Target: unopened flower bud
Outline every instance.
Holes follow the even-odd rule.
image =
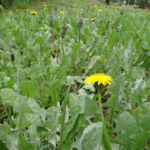
[[[122,6],[120,10],[120,14],[123,15],[124,11],[124,7]]]
[[[62,37],[63,38],[66,34],[67,26],[65,24],[62,28],[61,33],[60,33]]]
[[[54,24],[54,22],[52,14],[51,14],[49,22],[49,25],[52,27]]]

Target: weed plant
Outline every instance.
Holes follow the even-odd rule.
[[[91,5],[87,4],[71,3],[64,2],[59,5],[48,3],[44,3],[38,9],[18,8],[11,10],[6,13],[4,9],[0,15],[0,87],[0,142],[6,147],[11,150],[46,150],[51,149],[68,150],[72,149],[77,150],[137,150],[150,149],[149,143],[150,135],[150,106],[149,102],[150,98],[150,41],[149,37],[150,33],[150,15],[147,11],[124,9],[123,14],[116,6],[106,6],[100,3]],[[110,82],[104,82],[104,77],[85,78],[98,73],[104,74],[111,78]],[[85,85],[87,78],[91,80]]]

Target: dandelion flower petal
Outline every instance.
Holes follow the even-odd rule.
[[[86,83],[84,84],[91,84],[97,82],[98,82],[98,85],[101,84],[105,85],[108,84],[110,85],[112,83],[113,79],[111,77],[101,73],[97,73],[92,75],[88,77],[87,76],[84,82]]]

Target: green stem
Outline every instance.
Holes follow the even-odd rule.
[[[110,142],[107,132],[105,124],[105,121],[103,116],[102,107],[101,100],[100,91],[98,91],[99,107],[100,113],[102,122],[103,124],[103,139],[107,150],[112,150],[110,143]]]
[[[63,36],[62,39],[62,44],[63,56],[64,57],[65,53],[64,55],[64,51],[63,40]]]
[[[120,17],[115,29],[117,29],[118,25],[119,25],[120,21],[122,15],[120,15]]]
[[[53,43],[55,50],[55,52],[57,56],[57,65],[58,63],[58,53],[54,40],[53,27],[51,27],[51,31]]]

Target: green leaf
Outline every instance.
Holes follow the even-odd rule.
[[[77,139],[71,146],[73,148],[77,148],[75,149],[81,150],[80,141],[80,139]]]
[[[139,127],[145,131],[146,132],[150,132],[150,113],[149,113],[145,115],[140,121],[138,125],[138,127]]]
[[[18,145],[20,150],[34,150],[35,148],[31,146],[33,145],[29,144],[23,136],[22,134],[18,134],[19,140],[19,145]]]
[[[29,113],[33,113],[33,112],[29,106],[27,102],[27,97],[26,96],[22,96],[22,97],[16,99],[15,101],[14,110],[19,113],[25,115],[23,114]]]
[[[85,128],[85,129],[82,136],[81,137],[80,142],[81,150],[99,150],[101,145],[102,137],[103,126],[101,122],[96,122],[98,123],[94,123]]]
[[[7,144],[7,147],[10,149],[15,149],[13,150],[18,149],[18,133],[13,133],[9,135],[8,136],[8,143],[10,144]]]
[[[106,119],[109,120],[109,122],[111,125],[115,117],[115,110],[119,110],[120,109],[119,105],[120,107],[124,91],[123,87],[119,84],[114,81],[113,80],[112,86],[107,90],[105,94],[108,95],[106,94],[111,94],[111,96],[108,100],[104,105],[105,106],[110,106],[110,108],[108,116],[107,115]],[[124,75],[122,75],[118,77],[125,86],[125,79]],[[123,107],[124,109],[126,108],[124,107]]]
[[[26,116],[27,122],[28,120],[31,124],[30,126],[30,124],[26,126],[28,126],[29,136],[31,142],[38,143],[39,142],[38,138],[40,138],[40,137],[37,131],[37,126],[41,123],[41,119],[39,115],[40,114],[32,113],[33,114],[30,113],[26,114]]]
[[[23,116],[19,114],[19,115],[16,120],[15,118],[13,121],[14,123],[20,131],[25,128],[31,125],[32,123],[30,121],[26,120],[25,116]]]
[[[32,111],[39,116],[41,116],[43,121],[44,119],[45,121],[46,114],[46,110],[42,108],[40,108],[40,107],[34,99],[30,98],[29,98],[27,102]]]
[[[83,114],[84,113],[85,103],[85,96],[78,96],[78,95],[74,93],[70,93],[69,100],[69,107],[71,111],[70,113],[72,114],[76,114],[78,111],[78,113]]]
[[[115,43],[119,41],[119,35],[117,34],[115,29],[113,29],[110,36],[108,40],[108,45],[110,46],[111,50],[115,44]]]
[[[0,124],[0,138],[5,144],[7,141],[8,131],[8,127],[6,125],[2,124]]]
[[[93,84],[87,84],[89,85],[85,85],[81,88],[84,89],[88,89],[93,92],[95,92],[95,90],[93,86]],[[84,81],[83,82],[84,84]]]
[[[22,82],[26,79],[25,76],[24,72],[18,67],[17,72],[17,80],[19,87],[21,86]]]
[[[82,44],[76,44],[70,47],[72,48],[72,49],[77,52],[78,51],[80,51],[81,45]]]
[[[26,96],[22,97],[20,99],[18,98],[16,99],[14,107],[14,110],[19,113],[19,116],[17,117],[18,118],[13,120],[16,125],[20,131],[26,127],[32,124],[31,123],[31,122],[27,120],[26,119],[26,113],[33,113],[33,112],[29,106],[27,102],[27,97]]]
[[[58,77],[58,78],[60,82],[60,84],[65,84],[67,80],[67,74],[64,68],[62,67],[61,66],[58,70],[58,75],[57,73]]]
[[[149,136],[149,133],[145,132],[140,132],[142,133],[136,134],[134,135],[132,139],[134,142],[133,146],[133,150],[135,150],[140,149],[138,150],[142,149],[141,150],[145,148],[146,144],[147,137]]]
[[[85,117],[87,121],[91,118],[93,118],[95,115],[95,113],[99,113],[99,111],[98,107],[94,101],[87,97],[86,96],[85,105]]]
[[[51,107],[47,109],[47,116],[46,114],[47,120],[42,123],[41,125],[43,125],[47,127],[51,132],[51,133],[55,133],[56,131],[57,126],[58,124],[59,110],[57,107]]]
[[[21,95],[17,94],[19,93],[14,92],[14,90],[6,88],[2,89],[1,89],[0,93],[1,95],[2,103],[6,105],[7,106],[14,106],[15,101],[17,98],[21,98]]]
[[[34,74],[38,75],[38,74],[42,73],[42,70],[45,69],[46,71],[47,67],[48,66],[41,66],[43,67],[39,66],[35,66],[37,67],[32,67],[31,71],[28,70],[28,72],[27,76],[30,77],[35,77]]]
[[[78,118],[79,114],[77,113],[73,115],[72,115],[70,120],[69,118],[69,120],[66,124],[65,122],[63,135],[63,140],[65,140],[68,133],[68,132],[72,130],[74,126],[76,121]],[[71,136],[67,137],[70,138],[70,137]]]
[[[60,87],[61,89],[60,85],[60,81],[57,80],[51,84],[48,91],[45,93],[48,94],[52,97],[52,101],[55,107],[56,105],[57,107],[57,104],[60,98],[59,96],[60,92]]]
[[[81,40],[82,40],[84,44],[87,44],[87,39],[85,38],[87,38],[84,34],[80,33]]]
[[[71,127],[70,125],[71,129],[70,131],[68,130],[69,131],[67,135],[66,140],[68,140],[73,137],[73,136],[76,132],[79,127],[85,127],[86,125],[85,115],[83,114],[79,114],[77,118],[75,118],[75,122],[73,121],[74,117],[73,116],[73,120],[71,116],[71,120],[68,121],[70,122],[71,121],[74,122],[72,125]],[[68,122],[65,126],[66,130],[68,127]]]
[[[38,93],[36,87],[31,84],[31,82],[23,82],[20,88],[27,97],[32,97],[33,95],[37,95]]]
[[[93,68],[96,62],[96,61],[100,59],[100,56],[93,56],[90,61],[89,66],[88,64],[88,69],[89,69]]]
[[[75,85],[75,82],[73,81],[76,81],[80,83],[84,83],[84,80],[83,82],[82,77],[78,76],[69,76],[68,74],[67,79],[67,81],[71,84]]]
[[[136,121],[134,117],[129,113],[125,111],[125,112],[122,113],[119,117],[117,121],[117,124],[115,130],[117,131],[121,130],[122,132],[127,134],[130,135],[137,132]]]

